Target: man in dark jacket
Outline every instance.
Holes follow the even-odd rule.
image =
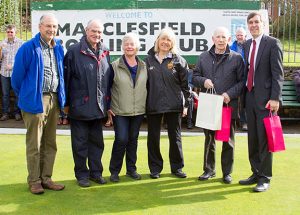
[[[264,23],[262,15],[258,12],[251,12],[247,18],[248,29],[251,34],[252,38],[246,41],[245,46],[245,57],[246,61],[245,76],[245,88],[244,93],[248,124],[248,155],[252,173],[250,177],[239,181],[239,184],[246,185],[256,184],[252,191],[259,192],[263,192],[268,190],[270,185],[270,181],[272,177],[272,168],[273,158],[272,153],[268,151],[267,137],[263,121],[265,117],[269,116],[270,111],[277,113],[282,96],[282,87],[284,78],[283,65],[283,55],[280,42],[278,39],[265,35],[263,31],[264,27]]]
[[[97,183],[102,184],[107,183],[102,176],[103,168],[101,161],[104,148],[102,125],[102,119],[106,117],[107,107],[106,100],[107,90],[107,86],[111,70],[109,64],[109,52],[100,41],[103,29],[102,23],[98,20],[90,20],[86,28],[86,36],[82,37],[79,43],[70,47],[64,59],[65,71],[65,79],[67,98],[65,112],[69,113],[70,121],[72,145],[73,156],[75,165],[74,169],[76,178],[80,187],[90,187],[89,179]],[[85,165],[88,158],[88,167]]]
[[[243,85],[243,78],[242,80],[244,65],[242,57],[237,53],[230,50],[228,45],[230,38],[228,30],[223,27],[219,27],[215,31],[212,37],[214,44],[210,50],[202,53],[200,56],[193,75],[193,83],[195,87],[200,87],[205,93],[206,89],[214,88],[216,92],[224,97],[224,103],[233,108],[230,133],[230,138],[228,142],[223,142],[221,160],[223,176],[223,182],[229,184],[232,180],[231,175],[234,158],[234,145],[235,121],[238,117],[238,98],[241,93]],[[199,180],[206,180],[215,176],[215,131],[204,129],[205,139],[204,164],[203,167],[204,173],[199,178]],[[199,108],[201,108],[201,101],[199,101]]]

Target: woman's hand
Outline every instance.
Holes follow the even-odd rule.
[[[114,113],[110,108],[107,112],[108,115],[108,119],[106,123],[105,122],[105,127],[108,127],[113,125],[113,122],[112,117],[116,115]]]

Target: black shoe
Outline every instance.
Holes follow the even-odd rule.
[[[18,113],[16,114],[15,115],[15,120],[17,121],[21,121],[22,119],[20,114]]]
[[[118,175],[116,174],[112,174],[110,177],[110,181],[113,182],[119,182],[119,180],[120,180]]]
[[[154,179],[158,179],[160,177],[160,173],[156,172],[155,173],[151,173],[150,176],[150,178]]]
[[[253,189],[254,192],[264,192],[268,190],[270,186],[270,183],[264,182],[263,183],[259,182]]]
[[[249,185],[256,184],[258,181],[258,179],[256,175],[252,174],[248,179],[240,180],[239,183],[241,185]]]
[[[96,183],[101,184],[105,184],[108,182],[101,176],[100,176],[96,178],[90,177],[90,180],[95,182]]]
[[[4,113],[0,119],[0,121],[5,121],[9,120],[9,115],[6,113]]]
[[[193,129],[194,126],[193,126],[192,122],[188,122],[187,125],[187,129]]]
[[[90,187],[90,183],[88,179],[80,179],[78,180],[77,181],[79,186],[82,187]]]
[[[205,180],[209,180],[207,179],[211,178],[215,177],[215,173],[213,172],[205,172],[200,176],[199,175],[198,180],[204,181]]]
[[[223,178],[223,182],[226,184],[231,184],[232,182],[232,178],[230,174],[226,175],[224,175]]]
[[[188,176],[180,169],[179,169],[174,172],[171,173],[179,178],[185,178]]]
[[[130,177],[135,180],[140,180],[141,179],[141,175],[139,174],[135,171],[133,172],[126,172],[126,176]]]
[[[242,126],[242,130],[245,131],[249,130],[248,129],[247,124],[245,122]]]

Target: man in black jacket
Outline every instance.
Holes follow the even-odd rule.
[[[90,20],[86,28],[86,36],[82,37],[79,43],[70,47],[64,59],[65,71],[65,78],[67,97],[66,106],[68,106],[65,111],[69,113],[71,130],[72,148],[74,161],[75,165],[74,169],[76,178],[80,187],[86,187],[90,186],[89,179],[97,183],[102,184],[107,183],[102,176],[103,168],[101,161],[104,148],[102,125],[102,119],[106,116],[107,108],[106,99],[108,82],[110,73],[109,58],[109,52],[100,41],[103,29],[102,23],[98,20]],[[85,162],[88,160],[88,168]]]
[[[221,160],[223,176],[223,181],[228,184],[232,182],[231,174],[234,160],[234,145],[235,121],[238,117],[238,97],[240,96],[243,85],[243,78],[242,80],[244,65],[242,57],[237,53],[230,50],[228,45],[230,38],[228,30],[223,27],[218,27],[214,32],[212,39],[213,39],[214,44],[210,50],[202,53],[199,57],[193,76],[193,83],[195,87],[200,87],[204,93],[207,89],[214,88],[217,94],[224,96],[224,103],[233,108],[230,134],[230,138],[228,142],[223,142]],[[199,180],[206,180],[215,176],[215,131],[204,129],[205,139],[204,166],[203,167],[204,173],[199,178]],[[201,108],[200,104],[199,108]]]

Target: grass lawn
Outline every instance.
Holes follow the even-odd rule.
[[[185,158],[185,166],[184,170],[189,176],[185,179],[179,179],[171,176],[168,160],[168,142],[166,137],[162,137],[161,146],[163,157],[165,161],[162,177],[156,180],[150,179],[148,175],[146,137],[140,137],[138,152],[138,172],[142,174],[142,180],[135,181],[125,176],[125,169],[121,171],[119,183],[109,183],[105,185],[98,185],[94,183],[88,188],[80,188],[74,179],[72,155],[71,151],[70,136],[57,136],[58,152],[54,170],[53,179],[66,185],[66,190],[58,192],[48,190],[42,195],[34,195],[29,192],[26,182],[27,175],[25,153],[25,135],[0,135],[0,151],[1,155],[0,164],[1,171],[0,178],[0,214],[28,214],[33,215],[38,214],[47,215],[60,214],[64,215],[69,214],[181,214],[269,214],[300,214],[300,188],[299,184],[300,174],[299,168],[300,160],[300,138],[285,138],[287,151],[274,154],[273,177],[270,191],[263,193],[252,193],[252,186],[240,186],[237,180],[247,178],[250,174],[250,167],[248,163],[246,137],[236,137],[235,164],[232,176],[234,180],[231,185],[224,185],[221,180],[220,158],[221,144],[217,141],[217,177],[202,183],[196,179],[202,173],[204,136],[190,137],[183,137],[183,150]],[[103,158],[104,171],[103,175],[108,179],[110,175],[108,169],[113,137],[105,137],[105,150]]]
[[[284,52],[283,57],[283,65],[286,67],[298,67],[296,68],[300,67],[300,55],[299,51],[298,53],[292,53],[294,52],[288,53],[289,52]]]

